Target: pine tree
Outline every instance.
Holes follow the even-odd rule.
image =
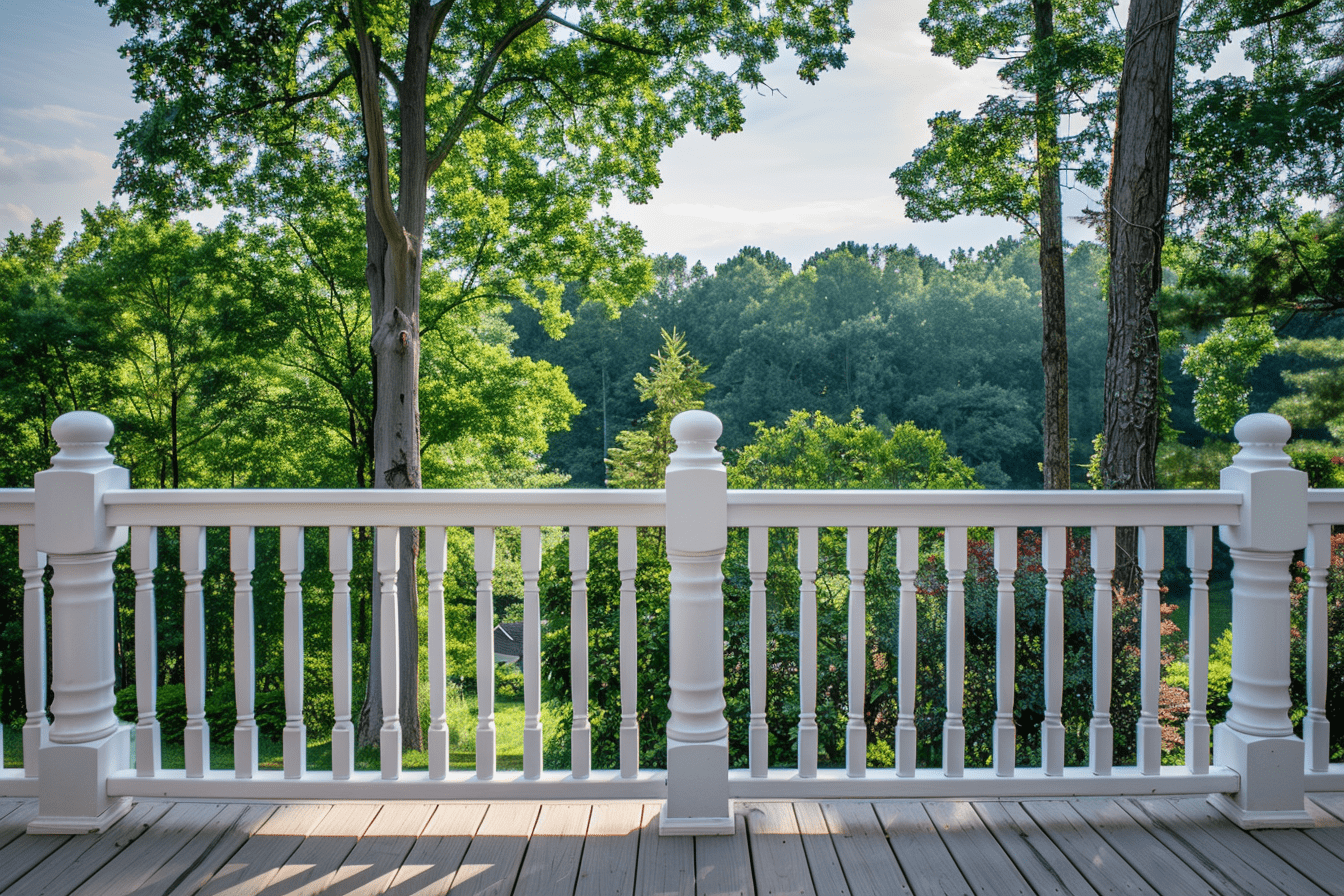
[[[663,346],[659,352],[651,356],[657,363],[649,369],[652,376],[636,374],[634,384],[642,401],[654,403],[654,409],[641,420],[638,429],[623,431],[617,435],[607,463],[609,470],[607,485],[617,488],[662,488],[669,458],[675,447],[670,432],[671,421],[679,413],[704,407],[702,396],[714,386],[700,379],[709,368],[689,354],[684,337],[674,329],[671,333],[662,330]]]

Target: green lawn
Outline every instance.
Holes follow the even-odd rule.
[[[1231,625],[1232,610],[1231,589],[1231,581],[1211,582],[1209,597],[1209,641],[1210,645],[1216,642]],[[1172,619],[1180,630],[1180,640],[1188,640],[1189,636],[1188,618],[1190,601],[1188,597],[1181,598],[1168,598],[1167,602],[1174,604],[1179,608],[1172,614]]]

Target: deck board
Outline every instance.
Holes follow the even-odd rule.
[[[1344,795],[1313,796],[1314,829],[1244,832],[1199,797],[1166,797],[980,801],[765,801],[740,803],[733,836],[661,837],[658,803],[377,803],[361,801],[309,804],[143,800],[106,833],[76,836],[27,835],[22,828],[37,812],[36,799],[0,801],[0,832],[12,835],[0,848],[1,896],[256,896],[446,896],[756,896],[794,894],[817,896],[1099,894],[1227,894],[1231,896],[1344,896]]]

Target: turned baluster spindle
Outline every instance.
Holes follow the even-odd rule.
[[[425,530],[425,562],[427,581],[428,613],[428,659],[431,720],[428,735],[429,777],[433,780],[445,779],[450,768],[449,746],[450,734],[446,719],[446,664],[444,584],[447,557],[446,548],[446,528],[441,526],[427,526]]]
[[[1064,623],[1063,592],[1062,580],[1067,558],[1067,529],[1063,527],[1044,527],[1042,533],[1042,561],[1046,576],[1044,635],[1044,688],[1045,710],[1042,725],[1042,768],[1047,776],[1063,776],[1065,733],[1062,721],[1063,677],[1064,652],[1063,647]]]
[[[1139,566],[1143,577],[1140,619],[1140,678],[1141,712],[1136,726],[1137,762],[1140,773],[1146,775],[1160,775],[1162,743],[1160,718],[1161,650],[1161,597],[1159,580],[1164,561],[1163,527],[1159,526],[1139,527]]]
[[[284,777],[288,779],[302,778],[306,769],[306,727],[303,714],[304,692],[304,644],[303,599],[301,579],[304,568],[304,531],[302,527],[282,526],[280,530],[280,566],[284,582],[283,641],[284,687],[286,721],[282,734],[282,757]]]
[[[1311,524],[1308,529],[1305,559],[1309,573],[1306,640],[1307,694],[1308,710],[1302,724],[1306,760],[1305,769],[1309,772],[1328,772],[1330,756],[1330,724],[1325,712],[1328,682],[1329,645],[1328,641],[1327,582],[1331,561],[1331,526],[1327,524]]]
[[[917,737],[914,719],[916,691],[916,651],[917,587],[916,582],[919,560],[919,532],[917,527],[900,527],[898,531],[897,564],[900,578],[898,668],[898,717],[894,743],[896,774],[901,777],[911,777],[915,774]]]
[[[39,778],[39,752],[47,743],[49,734],[46,704],[47,688],[47,632],[44,588],[42,580],[46,564],[46,554],[36,550],[34,526],[20,526],[18,532],[18,560],[24,583],[23,623],[25,700],[26,718],[23,728],[23,755],[24,777]]]
[[[749,728],[749,764],[751,777],[766,777],[768,773],[768,748],[769,738],[766,708],[767,670],[766,647],[766,578],[768,561],[769,529],[765,527],[751,527],[748,536],[748,565],[750,581],[749,634],[750,717]]]
[[[380,672],[382,715],[379,737],[380,769],[383,780],[395,780],[400,777],[402,760],[402,732],[399,711],[400,687],[400,646],[397,583],[400,567],[400,529],[395,527],[377,527],[375,535],[375,563],[378,577],[380,594],[379,604]]]
[[[589,532],[587,527],[573,526],[569,528],[569,567],[571,575],[571,688],[573,696],[573,718],[571,730],[571,776],[577,780],[588,779],[591,769],[591,728],[588,709],[589,685],[587,575],[589,566]]]
[[[1016,663],[1015,588],[1014,579],[1018,563],[1017,529],[1013,527],[997,527],[994,531],[994,561],[997,578],[996,679],[996,711],[992,752],[993,767],[997,776],[1007,777],[1015,775],[1015,756],[1016,732],[1014,713]]]
[[[329,528],[329,570],[333,579],[332,635],[334,723],[332,731],[332,774],[334,780],[347,780],[352,776],[354,767],[354,727],[352,719],[352,648],[350,580],[353,563],[353,540],[351,527],[334,526]]]
[[[153,777],[162,770],[160,724],[157,718],[156,702],[158,667],[154,572],[158,565],[158,530],[154,527],[132,527],[131,532],[131,565],[136,583],[135,610],[136,691],[137,701],[136,749],[135,763],[137,776]]]
[[[636,578],[638,556],[637,543],[637,531],[635,527],[621,527],[618,531],[618,571],[620,580],[619,659],[621,721],[620,734],[620,774],[624,779],[638,776],[640,761],[637,689],[638,681]]]
[[[1114,607],[1112,592],[1112,578],[1115,567],[1116,536],[1114,526],[1098,526],[1091,530],[1091,562],[1094,572],[1093,615],[1093,711],[1089,726],[1089,765],[1093,775],[1108,776],[1113,772],[1114,734],[1110,716],[1113,665],[1112,622]]]
[[[255,533],[251,526],[230,527],[230,567],[234,580],[234,645],[236,720],[234,731],[234,769],[236,778],[249,779],[255,776],[258,766],[258,730],[255,718],[255,623],[252,579],[255,566]]]
[[[203,590],[203,573],[206,563],[206,528],[197,526],[181,526],[180,531],[180,566],[184,579],[184,639],[183,643],[186,715],[184,742],[186,778],[201,778],[210,768],[210,738],[208,722],[205,717],[205,620]]]
[[[1207,526],[1187,527],[1187,562],[1191,575],[1191,595],[1187,626],[1188,630],[1189,712],[1185,727],[1185,765],[1192,774],[1207,774],[1210,767],[1211,729],[1207,720],[1208,662],[1210,649],[1208,580],[1212,564],[1212,528]]]
[[[477,648],[476,652],[478,713],[476,744],[476,777],[481,780],[493,779],[496,768],[496,732],[494,708],[494,660],[493,573],[495,561],[495,533],[493,528],[476,527],[474,531],[474,565],[477,584],[476,620]]]
[[[960,777],[964,775],[965,755],[965,732],[963,718],[963,709],[965,682],[965,601],[964,582],[967,565],[967,530],[963,527],[946,527],[944,534],[944,563],[948,578],[946,628],[946,716],[943,728],[943,774],[948,777]]]
[[[867,527],[849,527],[847,535],[847,563],[850,586],[848,606],[847,654],[848,676],[848,719],[846,733],[846,768],[848,777],[865,777],[866,771],[867,729],[864,714],[866,683],[867,644],[866,637],[866,578],[869,562],[868,531]]]
[[[818,731],[816,723],[817,649],[817,611],[816,578],[818,567],[818,530],[814,527],[801,527],[798,532],[798,565],[800,580],[799,605],[799,684],[800,706],[797,746],[797,761],[798,773],[801,778],[816,778],[818,763]]]
[[[541,535],[539,527],[522,527],[521,532],[520,560],[523,583],[524,609],[523,647],[524,699],[523,748],[524,760],[524,779],[539,779],[542,769],[543,734],[540,716],[540,632],[539,577],[541,558]]]

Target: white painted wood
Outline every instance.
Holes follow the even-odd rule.
[[[43,579],[47,556],[36,549],[34,528],[31,524],[18,527],[18,562],[24,582],[23,620],[23,654],[26,719],[23,728],[23,765],[25,778],[39,777],[39,752],[47,745],[49,733],[46,702],[47,692],[47,622]]]
[[[428,733],[428,760],[430,777],[435,780],[444,779],[450,767],[449,746],[450,734],[446,720],[446,638],[444,598],[444,579],[446,567],[446,529],[441,526],[427,526],[425,530],[425,564],[427,580],[428,620],[427,656],[429,671],[430,709],[430,727]]]
[[[916,580],[919,557],[919,531],[917,527],[903,527],[898,530],[897,562],[900,579],[899,610],[898,681],[898,715],[894,747],[896,772],[899,776],[910,777],[915,774],[917,736],[914,721],[916,690],[916,662],[917,640],[916,632],[917,602]]]
[[[280,530],[280,566],[285,585],[283,621],[284,629],[283,655],[286,722],[282,734],[282,746],[284,774],[287,779],[303,778],[306,768],[306,726],[303,719],[304,661],[303,598],[300,579],[304,568],[304,531],[302,527],[282,526]]]
[[[1213,535],[1211,527],[1188,527],[1187,532],[1187,565],[1191,574],[1191,597],[1188,617],[1189,673],[1188,683],[1190,707],[1185,727],[1185,765],[1193,773],[1207,773],[1210,766],[1211,730],[1207,720],[1208,660],[1210,645],[1208,579],[1212,564],[1212,547]]]
[[[494,658],[493,575],[495,560],[495,534],[493,528],[478,526],[474,530],[474,568],[477,584],[476,621],[477,649],[477,692],[478,712],[476,738],[476,777],[481,780],[492,780],[496,770],[496,732],[494,710]]]
[[[399,713],[400,669],[399,626],[397,592],[397,581],[400,564],[400,527],[378,527],[375,532],[374,552],[380,591],[380,671],[383,711],[379,736],[380,769],[383,780],[395,780],[401,775],[402,735]]]
[[[250,778],[257,772],[259,755],[258,732],[255,716],[255,622],[252,583],[252,574],[255,567],[255,536],[253,527],[231,527],[230,532],[230,567],[234,580],[234,640],[235,694],[237,717],[234,733],[234,769],[237,778]]]
[[[525,778],[533,779],[539,777],[542,769],[542,729],[540,717],[540,632],[539,577],[541,558],[541,533],[539,527],[530,526],[521,528],[520,562],[523,584],[524,614],[523,643],[524,693],[523,753]]]
[[[1042,530],[1042,560],[1046,578],[1044,634],[1044,663],[1045,711],[1042,726],[1042,766],[1047,775],[1057,776],[1063,774],[1064,760],[1065,732],[1062,724],[1064,612],[1062,579],[1067,557],[1067,528],[1046,526]]]
[[[1094,570],[1093,617],[1093,712],[1089,727],[1089,766],[1093,773],[1100,776],[1110,775],[1113,766],[1114,734],[1110,713],[1113,673],[1112,621],[1114,604],[1112,589],[1112,578],[1115,566],[1115,527],[1097,526],[1091,529],[1091,564]]]
[[[180,567],[185,581],[184,598],[184,638],[183,645],[186,712],[186,726],[184,734],[184,761],[188,777],[202,777],[210,765],[210,734],[204,710],[205,696],[205,620],[202,582],[206,559],[206,528],[199,526],[182,526],[180,530]]]
[[[350,580],[353,563],[353,534],[350,527],[329,527],[329,569],[333,580],[332,635],[334,721],[332,733],[332,780],[347,780],[353,772],[355,748],[352,715],[352,645]]]
[[[637,542],[637,531],[634,527],[624,526],[618,529],[618,570],[620,581],[619,659],[621,723],[620,732],[620,767],[622,778],[638,777],[640,764],[637,690],[638,684],[638,663],[636,577],[638,557]]]
[[[799,602],[799,685],[800,707],[797,741],[797,766],[800,778],[814,778],[817,772],[818,732],[816,723],[817,647],[817,631],[816,576],[818,568],[818,530],[814,527],[803,527],[798,530],[798,543],[797,558],[800,579]]]
[[[944,563],[948,578],[946,628],[946,716],[943,729],[943,771],[947,777],[960,777],[964,773],[965,759],[965,732],[963,718],[965,678],[965,601],[964,580],[967,567],[967,530],[963,527],[946,527],[944,534]]]
[[[848,719],[846,731],[846,770],[850,777],[863,777],[866,772],[867,729],[864,714],[866,686],[867,643],[866,636],[866,577],[869,564],[868,530],[863,527],[849,527],[847,534],[847,563],[850,586],[848,606],[847,657],[848,688],[847,701]]]
[[[994,561],[997,578],[996,655],[996,708],[992,752],[992,762],[996,775],[1010,778],[1015,772],[1016,730],[1014,716],[1016,660],[1015,609],[1015,589],[1014,580],[1018,562],[1017,528],[1013,527],[999,527],[994,529]]]
[[[591,771],[591,727],[589,719],[589,689],[587,576],[589,565],[589,533],[587,527],[573,526],[569,530],[569,566],[571,577],[570,633],[571,637],[571,689],[573,697],[573,717],[571,731],[571,772],[574,778],[580,780],[588,778]]]
[[[157,719],[156,700],[158,667],[157,654],[157,623],[153,577],[158,564],[158,533],[155,527],[135,527],[131,532],[131,567],[136,580],[135,626],[137,717],[135,766],[137,775],[152,778],[162,770],[160,724]]]
[[[1309,574],[1307,605],[1306,660],[1308,712],[1302,723],[1307,772],[1328,772],[1330,757],[1330,725],[1325,713],[1328,679],[1329,648],[1328,639],[1327,582],[1331,561],[1331,524],[1309,525],[1305,559]]]
[[[1141,710],[1136,732],[1137,752],[1137,765],[1144,774],[1158,775],[1161,767],[1161,727],[1159,719],[1159,690],[1161,679],[1160,657],[1161,597],[1159,580],[1164,561],[1163,527],[1158,526],[1139,528],[1139,564],[1143,579],[1140,624],[1140,672]]]
[[[768,562],[769,529],[765,527],[753,527],[749,530],[748,553],[748,565],[750,581],[749,640],[750,709],[749,724],[749,768],[753,777],[764,777],[768,770],[769,734],[766,709],[767,667],[766,645],[767,603],[766,579]]]

